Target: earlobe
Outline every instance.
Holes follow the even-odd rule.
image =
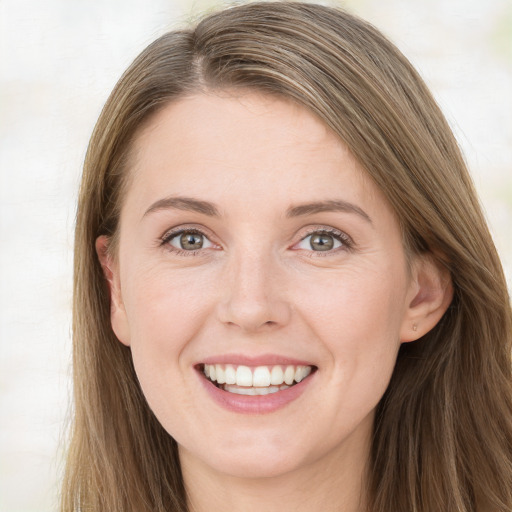
[[[423,336],[437,325],[449,306],[453,298],[453,287],[449,270],[438,260],[434,259],[432,255],[421,255],[416,257],[413,267],[407,309],[403,319],[401,330],[401,342],[408,342],[416,340]]]
[[[128,324],[126,313],[122,299],[118,264],[114,260],[108,249],[110,240],[107,236],[103,235],[97,238],[95,244],[96,252],[109,288],[110,296],[110,309],[111,325],[114,332],[119,341],[128,347],[130,344],[130,340]]]

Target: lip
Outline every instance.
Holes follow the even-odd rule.
[[[313,372],[306,378],[300,382],[295,384],[287,389],[266,395],[260,395],[252,396],[230,393],[219,388],[204,376],[203,372],[196,366],[196,372],[201,384],[210,397],[216,404],[229,411],[241,414],[265,414],[277,411],[285,407],[292,402],[300,397],[314,381],[317,371]],[[258,366],[278,364],[288,364],[310,366],[315,366],[304,362],[299,362],[293,359],[278,357],[273,363],[268,357],[264,358],[249,358],[242,356],[235,358],[232,356],[223,356],[205,360],[203,364],[243,364],[249,366]]]
[[[262,366],[284,365],[305,366],[315,366],[312,362],[306,361],[278,355],[276,354],[267,354],[256,356],[250,356],[239,354],[222,354],[224,355],[212,356],[198,362],[196,366],[203,364],[225,364],[242,365],[251,367]]]

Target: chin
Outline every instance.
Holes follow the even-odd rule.
[[[180,459],[184,456],[193,458],[201,465],[208,467],[215,472],[227,475],[234,478],[258,479],[278,477],[294,471],[297,468],[304,464],[304,453],[288,453],[286,449],[276,448],[275,444],[267,441],[260,441],[260,443],[252,443],[238,448],[231,443],[227,446],[221,443],[217,444],[215,450],[209,449],[206,458],[204,453],[192,453],[180,447]],[[214,446],[213,441],[209,446]]]
[[[300,464],[291,460],[285,456],[277,454],[279,456],[274,455],[266,457],[264,456],[255,456],[250,458],[246,457],[234,458],[224,463],[217,461],[216,467],[212,468],[218,471],[234,478],[253,479],[259,479],[276,478],[285,475],[294,471]]]

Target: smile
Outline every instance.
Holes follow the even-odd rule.
[[[218,388],[226,392],[241,395],[258,396],[271,394],[288,389],[308,377],[316,368],[311,366],[297,365],[284,365],[262,366],[251,367],[243,365],[225,364],[203,364],[203,372],[207,379],[211,382]]]

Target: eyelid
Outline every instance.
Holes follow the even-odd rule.
[[[327,251],[317,251],[302,249],[295,249],[298,250],[304,250],[313,253],[318,256],[324,256],[331,255],[341,250],[351,250],[354,248],[355,244],[351,237],[346,233],[336,228],[329,226],[323,226],[320,225],[316,226],[310,226],[305,233],[301,234],[300,240],[292,246],[292,249],[308,237],[314,234],[326,234],[332,236],[341,242],[343,246]]]
[[[209,230],[202,227],[198,227],[197,225],[180,225],[173,228],[166,230],[164,234],[159,239],[159,246],[165,247],[165,249],[179,255],[192,256],[196,255],[200,252],[204,252],[205,249],[211,249],[211,247],[202,248],[194,250],[186,250],[175,247],[170,244],[171,240],[184,233],[190,233],[199,234],[206,238],[213,246],[220,246],[216,242],[212,241],[213,236],[209,234]]]
[[[307,227],[305,232],[301,234],[300,240],[291,247],[292,250],[301,242],[313,234],[326,234],[334,237],[342,243],[342,246],[328,251],[317,251],[302,249],[294,249],[297,250],[301,250],[312,253],[316,256],[327,256],[342,251],[353,250],[355,246],[353,239],[346,233],[332,226],[318,225]],[[185,232],[195,233],[204,236],[211,243],[219,249],[220,245],[211,239],[215,237],[210,234],[210,230],[196,225],[181,225],[168,229],[159,239],[159,245],[164,246],[168,250],[172,252],[189,256],[195,255],[212,247],[189,250],[180,249],[170,245],[169,241]]]

